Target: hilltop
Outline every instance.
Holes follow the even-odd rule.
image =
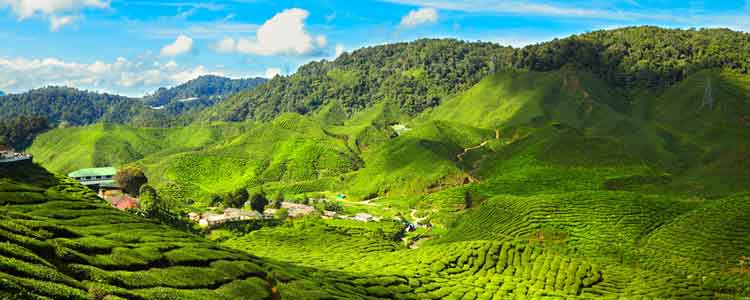
[[[180,115],[196,111],[212,106],[221,101],[230,95],[245,90],[251,89],[267,81],[265,78],[233,79],[211,75],[204,75],[177,86],[168,89],[163,87],[159,89],[151,95],[143,96],[143,101],[153,109],[157,109],[170,115]]]
[[[211,100],[220,99],[228,95],[252,88],[267,81],[263,78],[235,79],[212,75],[203,75],[177,86],[169,88],[162,87],[152,94],[144,97],[144,101],[148,102],[151,106],[163,106],[175,102],[182,102],[193,101],[187,99],[198,98],[197,100]]]
[[[659,89],[670,86],[703,69],[716,68],[727,68],[743,73],[750,73],[750,34],[723,29],[686,30],[641,26],[591,32],[515,49],[482,42],[467,42],[448,39],[438,40],[429,39],[364,48],[342,55],[335,60],[314,62],[303,66],[293,75],[276,78],[254,90],[235,95],[220,106],[203,113],[203,120],[270,120],[282,112],[312,113],[324,108],[331,103],[341,104],[347,116],[382,102],[393,103],[401,113],[413,116],[428,108],[437,106],[453,95],[469,88],[487,75],[503,69],[519,69],[537,71],[551,71],[560,69],[567,65],[590,72],[613,86],[628,92],[622,103],[609,103],[617,110],[630,109],[635,95],[642,89]]]
[[[426,40],[360,49],[331,61],[313,62],[289,77],[277,77],[251,90],[243,91],[196,115],[200,120],[187,126],[158,129],[106,124],[56,129],[39,136],[29,150],[41,164],[58,173],[91,166],[135,164],[143,167],[161,195],[177,209],[203,211],[212,204],[212,198],[240,189],[304,201],[320,198],[340,202],[345,214],[365,212],[382,217],[380,222],[361,223],[350,220],[304,219],[218,238],[222,245],[297,270],[291,274],[343,299],[504,299],[510,297],[541,299],[717,299],[750,296],[748,205],[750,162],[750,79],[748,34],[723,30],[676,30],[647,27],[634,27],[581,34],[519,49],[450,40]],[[414,232],[405,232],[404,223],[419,225]]]

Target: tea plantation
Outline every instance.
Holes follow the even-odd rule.
[[[2,181],[3,239],[1,268],[5,289],[26,295],[60,299],[94,297],[139,299],[463,299],[746,299],[750,296],[750,130],[750,76],[728,69],[696,69],[680,81],[658,86],[615,85],[590,71],[570,64],[554,70],[503,69],[415,114],[404,113],[397,99],[387,99],[352,110],[339,101],[316,102],[316,110],[263,115],[273,120],[214,124],[198,123],[182,128],[151,129],[100,124],[74,128],[60,128],[41,135],[29,150],[40,163],[57,173],[88,166],[135,164],[142,166],[159,193],[176,209],[206,211],[212,195],[243,189],[281,195],[296,200],[345,196],[343,214],[366,212],[382,218],[372,222],[320,218],[319,214],[242,234],[227,234],[215,242],[107,208],[81,187],[40,171],[9,176]]]
[[[273,274],[284,268],[241,251],[226,248],[198,236],[110,208],[89,189],[67,179],[55,176],[30,163],[0,164],[0,287],[0,298],[5,299],[278,299],[279,292]],[[285,278],[287,284],[305,284],[290,278]],[[306,288],[305,293],[317,293],[317,288]],[[320,295],[330,295],[320,290]]]

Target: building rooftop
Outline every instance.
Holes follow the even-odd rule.
[[[101,168],[94,168],[82,169],[69,173],[68,176],[73,178],[82,177],[106,176],[114,176],[117,171],[114,167],[103,167]]]

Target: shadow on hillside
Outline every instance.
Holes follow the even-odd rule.
[[[52,186],[58,183],[58,180],[55,175],[51,173],[39,165],[30,161],[18,161],[20,162],[4,163],[0,163],[0,180],[5,179],[9,179],[12,181],[23,183],[32,184],[39,186],[46,187]]]

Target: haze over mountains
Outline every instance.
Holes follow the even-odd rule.
[[[85,125],[102,121],[116,123],[139,124],[149,126],[163,126],[184,114],[195,112],[219,102],[229,95],[246,89],[250,89],[266,81],[262,78],[244,79],[232,79],[218,76],[206,75],[169,89],[163,88],[141,98],[135,98],[85,91],[67,87],[46,87],[32,90],[24,93],[8,95],[0,99],[0,118],[11,118],[17,116],[30,116],[45,117],[54,125],[62,123],[73,125]]]
[[[263,80],[232,81],[206,76],[141,99],[88,93],[66,88],[48,88],[0,98],[26,104],[26,110],[0,109],[3,117],[35,114],[81,126],[61,126],[39,135],[28,149],[37,165],[0,165],[0,241],[0,292],[45,299],[425,299],[741,299],[750,296],[750,92],[750,34],[723,29],[680,30],[645,26],[596,31],[520,48],[448,39],[427,39],[360,49],[331,60],[303,65],[295,74]],[[158,214],[124,213],[104,207],[90,191],[44,170],[60,174],[83,168],[126,165],[142,167],[159,202]],[[266,207],[283,213],[282,203],[310,206],[314,213],[296,219],[282,213],[204,231],[192,230],[186,213],[204,214],[231,207],[226,203],[241,194],[267,195],[279,204]]]

